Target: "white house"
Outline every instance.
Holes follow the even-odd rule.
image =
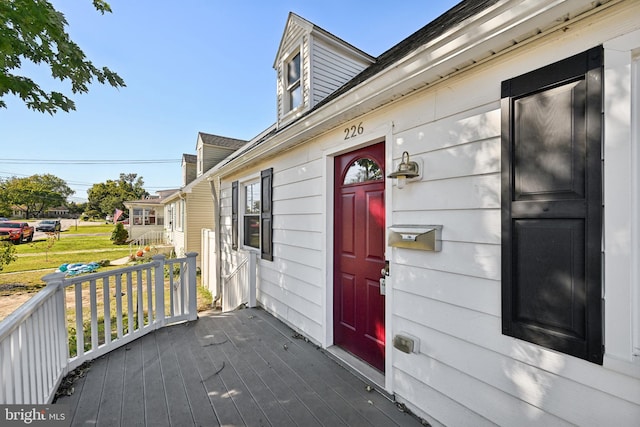
[[[182,163],[182,187],[163,199],[164,216],[169,219],[163,223],[168,242],[173,246],[176,254],[182,256],[189,252],[200,252],[202,229],[212,229],[216,226],[212,212],[214,202],[209,181],[202,176],[206,171],[247,143],[247,141],[199,132],[196,145],[196,155],[183,154]],[[197,266],[201,267],[201,258],[197,257]]]
[[[132,240],[140,239],[149,240],[143,236],[148,236],[152,234],[156,234],[163,236],[164,230],[165,216],[163,207],[165,198],[174,193],[175,189],[158,190],[155,195],[151,195],[143,199],[127,201],[123,203],[128,210],[128,215],[129,223],[128,228],[129,238]],[[163,239],[154,238],[150,240],[163,240]]]
[[[356,370],[433,425],[530,425],[633,426],[640,421],[640,119],[640,2],[636,0],[466,0],[375,59],[298,16],[290,14],[276,57],[278,117],[275,125],[206,173],[214,189],[218,250],[202,256],[216,259],[218,285],[228,294],[250,253],[259,255],[247,281],[251,288],[237,302],[254,302]]]

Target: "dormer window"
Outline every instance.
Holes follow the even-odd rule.
[[[301,70],[301,59],[299,51],[287,63],[287,80],[288,108],[289,111],[293,110],[300,106],[302,102]]]
[[[273,64],[277,78],[277,102],[278,120],[277,127],[280,128],[298,119],[312,109],[363,70],[375,62],[374,58],[291,12]]]

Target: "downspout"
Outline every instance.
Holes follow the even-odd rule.
[[[183,202],[180,211],[180,213],[182,216],[180,223],[182,227],[181,231],[182,235],[182,244],[183,242],[182,250],[182,254],[175,256],[185,256],[189,252],[188,247],[189,242],[188,241],[188,231],[187,210],[187,206],[185,193],[181,190],[178,195],[178,200]]]
[[[213,201],[214,230],[215,236],[215,254],[216,258],[215,269],[216,291],[216,297],[213,302],[214,307],[217,302],[221,300],[222,296],[221,271],[220,236],[221,229],[220,224],[220,208],[219,203],[218,190],[220,187],[220,178],[218,175],[217,180],[217,186],[215,181],[209,180]]]

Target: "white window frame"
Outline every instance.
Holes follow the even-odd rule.
[[[604,145],[604,250],[605,254],[604,269],[604,320],[605,345],[604,366],[623,372],[632,372],[640,376],[640,179],[640,148],[640,124],[638,118],[640,111],[640,29],[604,43],[605,52],[604,101],[605,138]]]
[[[632,265],[631,278],[633,301],[633,355],[636,359],[636,361],[640,361],[640,257],[640,146],[640,115],[640,45],[632,52],[631,73],[631,115],[632,119],[631,126],[631,215],[631,243],[632,241],[631,254]]]
[[[176,202],[175,207],[175,229],[178,231],[183,231],[184,219],[184,200],[181,199]]]
[[[250,188],[257,188],[257,194],[260,204],[261,202],[261,185],[260,176],[251,177],[251,178],[241,182],[239,190],[239,222],[238,226],[239,236],[239,242],[241,247],[246,250],[255,251],[260,251],[261,247],[261,232],[260,208],[261,204],[257,208],[257,212],[247,213],[247,190]],[[245,219],[249,217],[256,217],[258,222],[257,247],[246,243],[248,236]]]
[[[284,112],[287,114],[300,108],[304,103],[303,76],[303,64],[302,49],[299,47],[292,52],[283,62],[282,71],[283,98]],[[293,61],[296,56],[299,56],[299,79],[292,83],[289,82],[289,64]],[[299,88],[300,92],[300,100],[299,104],[294,106],[292,102],[292,92]]]
[[[160,209],[149,207],[136,207],[132,209],[133,214],[132,217],[132,221],[133,225],[142,226],[148,226],[163,225],[163,216],[158,215]],[[152,218],[151,212],[154,211],[155,214],[153,216],[154,220],[152,224],[149,218]],[[136,223],[136,219],[140,219],[140,223]],[[138,215],[135,211],[139,211]]]
[[[201,176],[203,174],[204,164],[204,159],[203,146],[199,145],[197,149],[197,176]]]

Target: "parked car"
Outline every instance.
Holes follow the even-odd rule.
[[[61,229],[61,224],[59,220],[43,220],[39,222],[39,223],[36,227],[36,231],[49,232],[59,232]]]
[[[5,222],[0,222],[0,240],[7,240],[12,241],[15,245],[23,242],[30,242],[33,240],[34,228],[25,222],[11,221],[7,221]]]
[[[0,222],[9,221],[9,219],[5,217],[0,217]]]

